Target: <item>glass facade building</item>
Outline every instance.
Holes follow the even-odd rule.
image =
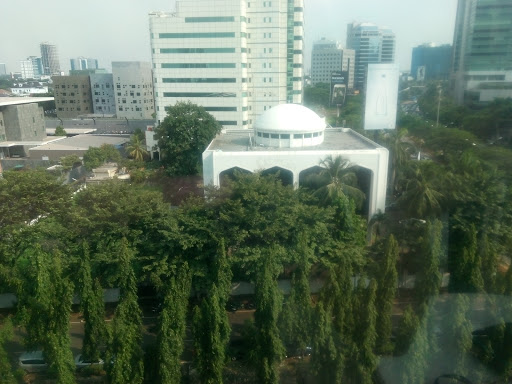
[[[443,45],[437,45],[430,43],[414,47],[412,51],[411,72],[411,76],[417,80],[421,80],[418,76],[418,69],[424,66],[423,80],[449,80],[452,52],[452,46],[447,44]]]
[[[364,89],[368,64],[375,63],[393,63],[395,59],[395,48],[396,44],[395,35],[390,29],[382,28],[370,23],[350,23],[347,27],[347,48],[355,50],[355,75],[354,86],[358,89]]]
[[[490,101],[495,97],[512,97],[512,2],[508,0],[459,0],[454,36],[452,66],[452,78],[455,83],[455,97],[458,102],[472,102],[481,103]]]

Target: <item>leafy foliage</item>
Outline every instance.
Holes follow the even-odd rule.
[[[202,162],[202,154],[210,142],[221,131],[221,125],[204,108],[188,102],[179,102],[175,105],[169,107],[168,114],[164,120],[156,129],[156,135],[161,153],[161,161],[172,175],[191,175],[199,173]]]
[[[84,166],[89,170],[97,168],[107,162],[111,162],[118,163],[121,159],[121,155],[119,151],[112,145],[108,144],[103,144],[99,147],[91,147],[84,153],[83,160]]]

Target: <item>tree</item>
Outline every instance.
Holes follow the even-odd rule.
[[[442,249],[441,250],[442,224],[438,219],[433,221],[428,221],[422,241],[421,247],[422,251],[420,259],[420,264],[416,273],[415,288],[415,294],[420,304],[427,304],[430,300],[438,295],[441,284],[440,262]]]
[[[66,136],[67,134],[67,133],[61,125],[58,125],[55,130],[55,136]]]
[[[145,141],[140,139],[140,137],[136,135],[132,135],[130,139],[130,142],[126,148],[127,151],[130,157],[137,161],[143,161],[146,156],[148,155],[148,151],[146,149]]]
[[[158,144],[162,155],[161,160],[171,174],[178,175],[192,175],[200,172],[202,161],[202,154],[211,141],[221,131],[221,125],[205,109],[190,102],[178,102],[176,105],[169,107],[168,114],[164,120],[156,129],[156,136],[158,139]]]
[[[72,154],[74,155],[70,155],[66,156],[60,158],[60,162],[64,169],[67,170],[72,169],[75,165],[76,164],[80,164],[81,166],[82,162],[81,159],[76,155]]]
[[[319,189],[316,194],[323,201],[327,203],[335,201],[341,196],[350,196],[356,203],[359,207],[365,199],[364,193],[355,186],[357,183],[357,177],[350,167],[352,167],[348,161],[340,156],[333,157],[329,155],[319,163],[323,169],[321,175],[326,178],[326,182],[324,186]]]
[[[209,384],[222,384],[222,373],[225,361],[225,354],[226,342],[222,331],[223,317],[225,314],[225,309],[219,306],[219,294],[218,289],[215,284],[212,284],[208,296],[202,300],[200,307],[195,307],[193,320],[194,328],[194,339],[196,351],[196,359],[200,377],[202,383]]]
[[[450,278],[450,290],[453,292],[483,292],[484,286],[481,270],[482,265],[481,256],[477,249],[477,231],[473,223],[465,234],[465,245],[457,253],[452,252],[449,259],[451,277]]]
[[[376,295],[377,285],[375,280],[371,280],[367,288],[365,285],[364,278],[360,278],[356,291],[353,297],[354,302],[353,307],[354,308],[353,317],[354,324],[352,328],[347,354],[347,360],[345,368],[345,375],[348,383],[372,384],[374,373],[377,367],[377,358],[374,352],[377,334],[376,331]]]
[[[157,338],[157,358],[158,362],[157,369],[157,382],[161,384],[169,384],[180,383],[181,379],[181,358],[184,348],[184,341],[186,330],[186,317],[191,286],[191,272],[186,263],[178,269],[175,276],[171,277],[167,290],[159,320],[159,330]]]
[[[277,282],[277,278],[279,271],[278,266],[275,260],[276,256],[276,249],[266,250],[265,264],[262,267],[261,273],[256,276],[255,295],[254,294],[256,308],[255,317],[255,323],[257,330],[256,361],[256,371],[259,383],[266,384],[277,384],[279,380],[277,365],[284,354],[284,349],[280,338],[277,324],[281,305],[281,295],[278,289]]]
[[[92,361],[98,361],[100,357],[99,346],[106,341],[107,331],[105,324],[105,314],[103,294],[103,290],[98,279],[93,280],[91,270],[88,245],[84,242],[82,246],[83,254],[80,265],[79,276],[80,307],[85,321],[84,328],[84,335],[82,349],[82,353],[85,359]]]
[[[390,169],[391,167],[390,178],[390,185],[393,191],[396,191],[397,187],[397,175],[400,175],[404,167],[410,159],[410,156],[414,148],[412,144],[405,140],[408,131],[402,128],[393,130],[387,133],[384,139],[386,145],[391,154]]]
[[[395,354],[400,355],[405,354],[413,340],[413,338],[419,326],[420,322],[418,317],[410,305],[404,311],[401,320],[399,328],[398,326],[397,334],[395,350]]]
[[[384,257],[379,263],[379,269],[376,278],[377,285],[376,302],[377,319],[376,320],[376,330],[377,334],[376,349],[377,353],[382,354],[387,354],[391,352],[393,348],[391,341],[392,324],[391,319],[394,300],[397,289],[398,275],[396,265],[399,254],[398,244],[393,235],[389,235],[384,248]]]
[[[141,347],[142,335],[142,324],[141,311],[138,305],[137,298],[137,285],[132,265],[133,255],[133,251],[128,244],[127,238],[123,238],[118,245],[119,285],[121,292],[120,300],[115,312],[111,330],[112,334],[111,339],[108,346],[106,363],[108,376],[111,384],[122,384],[127,383],[140,384],[143,380],[143,355]]]
[[[103,144],[99,147],[90,147],[84,154],[83,158],[83,162],[85,167],[90,170],[96,168],[107,162],[111,162],[118,163],[121,159],[121,155],[119,151],[112,145],[108,144]]]
[[[5,345],[11,338],[13,334],[13,328],[11,319],[7,318],[0,326],[0,382],[6,384],[16,384],[17,381],[15,380],[7,352],[5,349]]]
[[[439,213],[441,208],[441,200],[442,194],[436,189],[435,180],[439,179],[439,175],[440,169],[433,163],[426,161],[416,163],[410,175],[406,175],[407,179],[405,191],[398,201],[400,205],[402,205],[409,215],[418,218],[428,217]]]

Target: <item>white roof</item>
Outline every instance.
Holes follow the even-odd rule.
[[[324,130],[326,126],[325,119],[321,118],[313,111],[301,105],[295,104],[283,104],[276,106],[265,112],[257,119],[254,126],[255,130],[259,130],[269,132],[285,133],[300,132],[314,132]]]
[[[32,103],[36,103],[55,100],[54,99],[54,97],[11,97],[7,98],[2,98],[0,101],[0,107],[12,105],[27,104]]]

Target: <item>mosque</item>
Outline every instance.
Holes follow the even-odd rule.
[[[325,120],[306,107],[296,104],[282,104],[265,111],[255,122],[253,131],[243,130],[224,130],[212,141],[203,153],[203,177],[205,185],[220,186],[223,175],[238,169],[252,172],[274,170],[279,170],[281,175],[288,175],[296,189],[310,170],[318,169],[320,162],[330,155],[334,157],[341,156],[353,165],[366,169],[369,174],[369,191],[365,191],[368,201],[368,217],[370,218],[379,211],[385,212],[388,164],[389,153],[387,149],[348,128],[337,128],[327,127]]]

